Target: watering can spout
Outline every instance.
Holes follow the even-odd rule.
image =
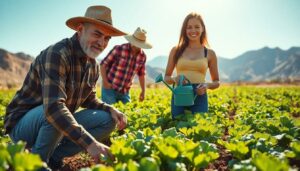
[[[166,83],[163,79],[163,78],[162,74],[159,74],[155,79],[155,83],[163,82],[174,94],[174,89]]]

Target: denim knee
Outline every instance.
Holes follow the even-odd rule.
[[[105,120],[106,121],[105,125],[107,125],[105,127],[109,129],[111,129],[112,132],[115,128],[116,127],[116,123],[112,117],[110,113],[106,112],[103,112],[103,117],[102,115],[104,121]]]

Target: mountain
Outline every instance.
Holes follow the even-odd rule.
[[[218,57],[218,65],[220,78],[222,82],[247,81],[251,82],[264,81],[294,81],[292,80],[300,81],[300,47],[293,47],[287,50],[283,50],[279,48],[273,48],[265,47],[260,49],[248,51],[232,59]],[[12,53],[0,48],[0,88],[9,88],[19,86],[22,84],[25,77],[34,58],[24,53]],[[146,70],[147,74],[146,79],[146,83],[154,83],[155,77],[160,73],[164,74],[168,59],[168,56],[158,56],[146,63]],[[209,80],[209,71],[207,75],[207,80]],[[134,81],[137,82],[137,77]]]
[[[147,61],[147,65],[148,65],[154,68],[160,68],[165,69],[167,65],[168,59],[168,57],[166,56],[158,56],[153,59],[149,61]]]
[[[155,77],[160,74],[163,74],[164,72],[164,70],[159,68],[153,67],[149,66],[151,65],[146,65],[146,71],[147,75],[146,82],[149,83],[154,83],[155,81]]]
[[[11,88],[20,86],[23,82],[28,71],[30,67],[30,65],[34,58],[33,57],[22,52],[18,53],[12,53],[0,48],[0,89],[7,88]],[[154,83],[154,82],[155,77],[160,73],[164,73],[164,69],[154,68],[148,65],[146,65],[146,70],[147,74],[146,79],[146,83]],[[137,78],[135,78],[135,82],[139,82]]]
[[[266,47],[256,50],[248,51],[237,57],[232,59],[218,57],[218,63],[219,73],[221,81],[225,82],[242,81],[268,81],[277,80],[281,81],[294,80],[300,80],[300,47],[293,47],[285,51],[279,48],[273,48]],[[153,66],[160,68],[165,68],[166,66],[167,56],[159,56],[148,62],[148,65]],[[209,77],[209,72],[207,75],[207,80]]]
[[[233,59],[219,59],[219,67],[222,74],[227,76],[226,81],[259,81],[282,80],[284,81],[289,80],[299,80],[300,76],[300,47],[295,47],[291,48],[285,51],[279,48],[273,48],[265,47],[258,50],[249,51]]]
[[[23,53],[15,53],[17,54],[12,53],[0,48],[0,74],[1,72],[0,79],[0,88],[10,88],[18,86],[22,84],[27,73],[30,67],[30,65],[34,58],[30,56]]]

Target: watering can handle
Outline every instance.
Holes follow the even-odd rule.
[[[182,86],[183,84],[184,79],[185,79],[183,75],[179,75],[179,86]]]
[[[191,84],[190,80],[189,80],[183,75],[178,75],[180,76],[179,79],[179,86],[183,86],[183,81],[186,80],[187,80],[188,84]]]

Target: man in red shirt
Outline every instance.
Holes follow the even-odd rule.
[[[120,101],[124,103],[130,102],[129,90],[130,90],[135,73],[138,75],[141,88],[141,92],[139,98],[140,101],[143,101],[145,96],[145,71],[146,55],[142,49],[148,49],[152,48],[152,45],[146,41],[146,31],[138,27],[133,35],[129,35],[123,36],[130,42],[124,44],[115,46],[109,53],[101,62],[101,74],[103,83],[102,88],[102,100],[108,104],[112,104]]]

